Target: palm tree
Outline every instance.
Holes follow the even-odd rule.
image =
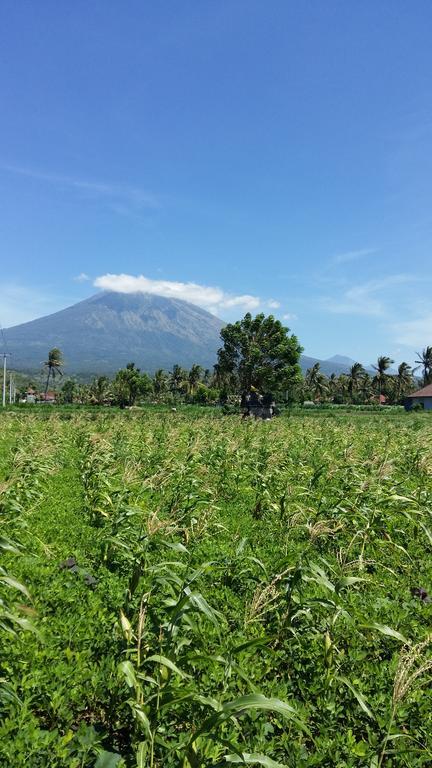
[[[415,362],[423,369],[423,385],[425,386],[432,381],[432,346],[428,346],[422,350],[422,353],[416,353],[418,358]]]
[[[358,391],[360,383],[366,372],[364,368],[361,363],[355,362],[351,367],[348,376],[348,389],[350,396],[351,401],[353,401],[354,392]]]
[[[349,382],[348,375],[344,373],[341,373],[338,379],[338,398],[339,402],[344,402],[347,400],[349,392]]]
[[[97,404],[102,405],[109,394],[109,381],[108,377],[104,376],[99,376],[94,379],[92,383],[90,388],[91,394],[96,400]]]
[[[413,382],[413,372],[411,367],[407,362],[403,362],[398,366],[398,370],[396,380],[396,393],[398,402],[408,390],[411,389]]]
[[[314,399],[318,400],[322,400],[328,392],[328,380],[326,376],[321,372],[316,378],[314,388]]]
[[[59,348],[54,348],[49,351],[48,360],[44,362],[44,366],[46,367],[48,372],[47,377],[45,389],[45,399],[46,399],[49,383],[51,376],[54,380],[56,375],[63,376],[61,369],[63,365],[63,355]]]
[[[79,384],[77,390],[77,397],[79,404],[86,405],[90,403],[91,399],[90,387],[85,384]]]
[[[333,372],[330,376],[328,380],[328,383],[329,393],[333,399],[337,393],[338,389],[338,380],[337,375]]]
[[[163,369],[158,369],[154,374],[153,381],[153,386],[156,396],[162,395],[161,394],[166,391],[168,384],[168,376]]]
[[[366,371],[361,380],[360,385],[359,391],[361,394],[363,403],[367,402],[371,399],[373,392],[372,390],[373,386],[373,382],[370,375]]]
[[[306,371],[305,384],[308,389],[313,395],[315,399],[321,399],[328,391],[328,379],[320,370],[320,365],[318,361],[311,368]]]
[[[212,374],[210,370],[205,368],[202,379],[204,384],[207,386],[210,386],[212,378]]]
[[[186,378],[186,372],[179,364],[175,364],[170,375],[170,389],[175,392],[177,392],[181,389],[184,382]]]
[[[388,369],[394,362],[392,359],[387,356],[379,356],[377,362],[377,366],[373,365],[374,370],[377,372],[374,377],[373,382],[374,384],[378,385],[378,390],[379,398],[381,398],[382,388],[386,381],[387,381],[388,375],[386,372]]]
[[[188,374],[188,379],[187,377],[189,393],[194,395],[198,382],[200,381],[201,375],[203,370],[201,366],[196,364],[193,364]]]

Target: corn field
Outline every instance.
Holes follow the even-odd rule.
[[[213,412],[89,411],[57,410],[48,412],[10,411],[1,416],[0,470],[0,765],[15,768],[214,768],[233,764],[291,768],[365,766],[432,766],[432,562],[432,422],[427,414],[334,414],[285,416],[268,423],[251,423]]]

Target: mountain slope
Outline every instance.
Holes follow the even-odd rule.
[[[143,293],[127,294],[103,292],[56,313],[7,329],[6,338],[12,357],[11,363],[16,370],[34,370],[40,368],[41,362],[45,360],[49,349],[56,346],[63,351],[68,373],[112,373],[132,360],[144,370],[153,371],[159,367],[169,369],[176,363],[188,367],[196,362],[205,367],[212,367],[216,360],[216,352],[220,345],[220,332],[223,322],[203,309],[183,301]]]
[[[176,363],[189,368],[194,362],[211,369],[216,361],[217,349],[221,346],[220,333],[223,321],[204,310],[187,302],[143,293],[126,294],[111,292],[102,292],[59,312],[7,329],[5,333],[8,349],[12,354],[10,364],[16,370],[29,372],[39,370],[50,349],[58,346],[64,354],[67,374],[111,374],[132,361],[143,370],[153,372],[158,368],[169,370]],[[339,362],[338,356],[327,361],[302,355],[300,361],[303,372],[319,361],[322,372],[328,375],[346,372],[350,366]]]

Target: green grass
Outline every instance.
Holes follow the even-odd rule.
[[[0,516],[3,535],[20,545],[19,553],[3,551],[1,566],[29,590],[30,598],[0,580],[0,620],[5,609],[32,624],[0,633],[0,765],[37,768],[145,767],[194,768],[236,764],[302,766],[427,766],[432,764],[431,650],[428,643],[415,650],[431,632],[432,605],[410,594],[415,586],[432,592],[432,421],[429,414],[406,414],[400,411],[287,413],[269,423],[246,423],[213,409],[82,410],[47,408],[10,410],[0,417]],[[71,555],[79,564],[78,574],[58,566]],[[86,573],[98,578],[94,589],[86,584]],[[405,673],[407,686],[393,685]]]

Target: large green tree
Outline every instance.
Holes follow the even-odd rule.
[[[139,396],[143,396],[150,393],[153,389],[152,379],[145,373],[141,373],[139,368],[136,367],[134,363],[129,363],[126,368],[118,371],[113,381],[113,390],[116,401],[123,409],[126,405],[130,406],[134,405]]]
[[[63,385],[61,389],[62,399],[63,403],[72,404],[74,400],[74,396],[77,390],[77,386],[76,382],[72,379],[68,379]]]
[[[249,391],[252,386],[263,392],[289,391],[291,387],[301,379],[301,372],[298,362],[302,349],[295,335],[290,335],[289,329],[271,315],[267,317],[262,313],[253,318],[248,312],[241,321],[226,325],[221,331],[222,346],[218,351],[218,361],[215,367],[217,379],[231,389],[241,391]]]

